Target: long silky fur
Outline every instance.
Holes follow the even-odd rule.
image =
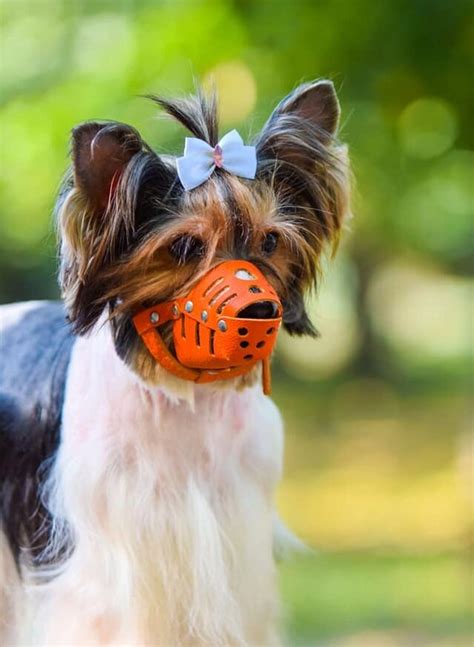
[[[221,256],[230,257],[237,252],[244,257],[253,259],[271,274],[280,291],[284,305],[284,325],[291,334],[316,334],[305,310],[303,296],[306,290],[317,284],[321,254],[326,246],[337,247],[341,228],[349,209],[349,172],[346,148],[318,125],[300,115],[287,113],[287,102],[281,102],[255,141],[258,159],[257,182],[245,181],[218,170],[209,181],[191,192],[184,192],[178,180],[172,160],[160,158],[145,145],[127,164],[111,194],[106,212],[99,217],[94,213],[80,188],[69,184],[58,210],[62,255],[60,279],[74,329],[81,334],[88,332],[106,309],[117,320],[116,330],[124,331],[129,339],[130,315],[124,322],[124,312],[131,313],[139,306],[167,299],[179,283],[185,290],[189,277],[207,268]],[[169,100],[153,96],[153,100],[194,135],[213,145],[218,141],[216,97],[200,93],[186,99]],[[174,239],[185,231],[195,229],[203,238],[207,248],[198,267],[177,268],[167,252]],[[261,231],[273,228],[280,234],[285,257],[280,254],[278,262],[263,258],[257,245],[235,244],[245,230]]]
[[[219,397],[203,390],[198,402],[180,400],[178,415],[162,391],[144,389],[116,356],[109,330],[103,325],[92,337],[80,341],[74,350],[63,422],[68,426],[49,479],[44,488],[44,498],[54,520],[50,543],[44,555],[45,568],[35,571],[40,580],[34,589],[37,601],[35,621],[42,644],[67,642],[69,636],[89,637],[91,631],[99,637],[99,644],[155,644],[224,645],[247,645],[251,635],[256,644],[277,644],[267,631],[277,623],[278,609],[274,593],[274,567],[271,555],[271,493],[280,473],[281,425],[273,405],[262,420],[258,389],[239,396],[229,389]],[[240,396],[263,422],[259,432],[267,441],[254,447],[254,422],[246,423],[239,433],[229,433],[221,421],[235,418]],[[86,384],[90,414],[73,395]],[[90,430],[84,423],[92,417],[100,428]],[[249,578],[253,581],[251,598],[247,589]],[[86,358],[91,355],[95,358],[94,368]],[[74,601],[74,614],[68,604],[71,597]],[[67,619],[67,626],[61,623],[62,613]],[[260,567],[254,572],[255,559]],[[264,412],[270,403],[264,402]]]
[[[132,318],[138,309],[185,294],[207,270],[225,259],[242,258],[257,264],[282,299],[284,325],[291,334],[317,334],[305,310],[304,293],[318,282],[322,252],[336,247],[349,202],[349,174],[346,150],[334,137],[339,106],[326,85],[321,124],[296,109],[311,86],[304,87],[278,106],[255,140],[259,165],[255,181],[243,180],[218,168],[207,182],[188,193],[180,186],[173,159],[158,156],[142,141],[136,130],[123,124],[87,123],[73,132],[73,169],[67,176],[56,208],[60,248],[60,283],[74,337],[61,416],[61,439],[45,457],[48,479],[35,484],[34,496],[49,512],[47,545],[32,564],[20,564],[26,582],[40,581],[30,589],[37,644],[69,644],[72,635],[83,644],[176,644],[202,647],[264,645],[278,645],[278,607],[272,550],[273,492],[281,473],[282,427],[275,405],[260,392],[258,371],[233,381],[201,387],[166,374],[150,355],[133,329]],[[216,99],[201,94],[184,100],[152,99],[196,136],[214,146],[219,140]],[[105,165],[106,187],[100,187],[100,174],[88,165],[100,162],[100,148],[105,140],[118,152],[116,168]],[[201,244],[201,254],[182,262],[173,255],[192,246],[191,236]],[[270,232],[278,242],[273,253],[265,253],[264,241]],[[172,351],[170,329],[162,332]]]

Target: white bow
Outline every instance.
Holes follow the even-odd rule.
[[[245,146],[241,137],[236,130],[232,130],[224,136],[214,148],[204,141],[197,138],[186,138],[185,143],[184,156],[177,159],[177,170],[180,181],[186,190],[190,190],[204,183],[211,175],[217,166],[235,175],[249,179],[254,179],[257,165],[255,146]]]

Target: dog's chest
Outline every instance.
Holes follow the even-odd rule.
[[[117,356],[106,332],[75,342],[68,374],[60,445],[53,471],[49,502],[55,515],[67,522],[65,540],[74,539],[74,550],[55,584],[60,599],[74,598],[76,608],[101,609],[100,620],[112,631],[114,644],[158,644],[180,644],[219,645],[268,644],[267,633],[275,614],[275,575],[272,554],[273,492],[281,471],[282,431],[279,413],[271,400],[262,394],[260,385],[240,391],[191,384],[192,391],[180,398],[169,389],[145,387]],[[78,627],[77,631],[94,633],[94,627]]]
[[[199,480],[221,484],[236,478],[238,473],[246,478],[257,479],[265,488],[271,489],[279,477],[281,466],[282,442],[282,427],[279,412],[271,400],[262,394],[260,385],[237,392],[228,388],[216,388],[209,385],[192,386],[193,391],[185,397],[178,397],[168,390],[145,387],[119,360],[106,334],[84,340],[79,340],[74,349],[68,381],[63,426],[63,442],[76,452],[88,451],[102,455],[103,460],[133,471],[138,468],[152,472],[164,483],[171,479],[174,483],[191,475]]]

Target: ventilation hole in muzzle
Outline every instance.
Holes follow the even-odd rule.
[[[196,322],[195,335],[196,344],[199,348],[200,346],[200,323],[198,322]]]
[[[263,291],[260,287],[256,286],[252,286],[249,288],[249,292],[252,293],[262,293]]]
[[[265,341],[259,341],[256,345],[257,348],[259,349],[264,347],[265,345]]]
[[[217,313],[220,314],[221,314],[225,306],[238,295],[234,293],[229,296],[221,303],[217,309]]]
[[[269,328],[266,332],[267,335],[270,335],[274,333],[275,329],[276,328],[273,327]]]
[[[209,302],[209,306],[215,305],[214,304],[225,291],[229,289],[229,286],[224,286],[224,287],[218,290],[218,291],[212,298]]]
[[[244,341],[240,342],[240,347],[243,348],[247,348],[249,346],[249,342],[247,341]]]
[[[220,277],[213,281],[209,287],[204,291],[203,296],[207,296],[214,288],[224,280],[223,277]]]
[[[209,346],[209,350],[211,355],[215,355],[214,345],[215,331],[213,330],[210,331]]]
[[[248,333],[248,329],[244,327],[240,327],[239,329],[238,327],[238,334],[241,336],[246,336]]]
[[[253,359],[253,355],[252,354],[248,354],[244,356],[245,361],[246,360],[250,360]]]
[[[184,315],[182,316],[181,317],[181,335],[184,339],[186,337],[185,330],[185,319]]]

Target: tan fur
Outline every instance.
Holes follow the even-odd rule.
[[[255,141],[257,168],[255,180],[243,180],[217,168],[206,182],[190,192],[180,186],[173,160],[156,155],[141,139],[136,130],[124,124],[86,123],[73,130],[73,169],[67,180],[57,208],[61,250],[60,284],[74,331],[81,336],[75,343],[68,374],[60,445],[43,493],[54,522],[44,556],[43,585],[33,588],[36,644],[65,645],[73,639],[75,644],[225,646],[278,646],[278,598],[272,546],[274,527],[273,494],[282,469],[282,423],[275,406],[259,389],[260,366],[242,378],[201,386],[170,376],[154,361],[133,328],[132,317],[140,309],[186,295],[207,270],[228,259],[247,259],[262,271],[283,303],[283,324],[292,335],[317,334],[305,310],[304,292],[318,282],[323,251],[336,249],[349,206],[349,168],[346,148],[335,139],[340,108],[332,85],[326,81],[303,85],[279,104]],[[218,142],[216,98],[199,95],[185,100],[155,100],[172,116],[212,147]],[[176,250],[176,242],[193,236],[195,256]],[[1,572],[15,587],[11,562]],[[171,328],[160,330],[173,353]],[[287,533],[278,528],[279,543],[288,544]]]

